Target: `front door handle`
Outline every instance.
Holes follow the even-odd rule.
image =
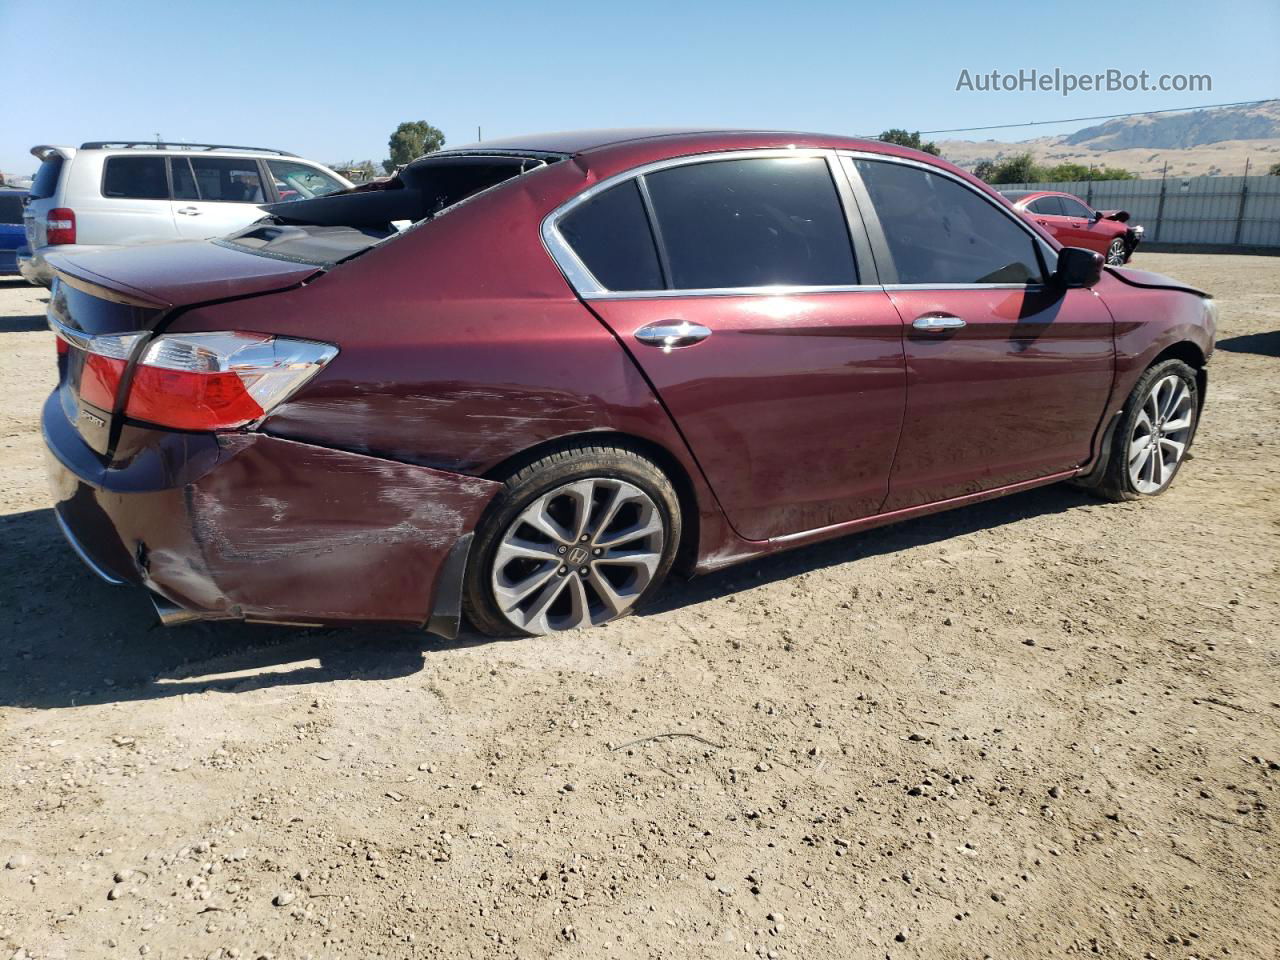
[[[194,207],[189,206],[187,207],[177,209],[177,213],[190,216],[196,216],[200,215],[202,211]]]
[[[963,319],[952,315],[940,314],[926,314],[916,318],[911,325],[917,330],[934,332],[958,329],[963,327],[967,324]]]
[[[659,347],[665,353],[675,349],[691,346],[701,342],[710,336],[712,331],[705,326],[681,320],[666,320],[645,325],[634,332],[635,338],[644,345]]]

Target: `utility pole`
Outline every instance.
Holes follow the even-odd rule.
[[[477,142],[482,142],[482,130],[480,125],[477,125]]]

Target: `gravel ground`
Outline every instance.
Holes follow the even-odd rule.
[[[667,589],[657,609],[610,627],[565,637],[494,643],[469,634],[452,643],[407,630],[294,630],[221,623],[158,630],[143,595],[98,583],[57,536],[44,486],[37,412],[53,381],[53,341],[42,322],[42,291],[0,284],[0,817],[0,958],[515,957],[1033,958],[1079,954],[1129,958],[1273,958],[1280,954],[1280,879],[1276,784],[1280,783],[1280,507],[1280,259],[1144,253],[1135,263],[1216,291],[1222,304],[1221,339],[1195,455],[1166,497],[1113,506],[1056,486],[765,560]]]

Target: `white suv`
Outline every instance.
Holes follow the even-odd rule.
[[[283,151],[221,145],[94,141],[75,147],[40,145],[30,151],[43,162],[32,185],[23,220],[29,247],[19,251],[19,270],[30,282],[49,286],[53,275],[42,254],[53,246],[62,254],[100,248],[223,236],[263,217],[262,204],[317,197],[350,188],[352,184],[331,170]]]

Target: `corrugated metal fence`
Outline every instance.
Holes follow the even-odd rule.
[[[1156,244],[1195,244],[1252,247],[1280,247],[1280,176],[1206,176],[1183,179],[1092,181],[998,185],[999,190],[1048,190],[1074,194],[1096,209],[1126,209],[1131,215],[1130,223],[1145,226],[1144,242]]]

